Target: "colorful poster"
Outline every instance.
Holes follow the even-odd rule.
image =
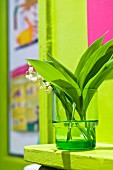
[[[38,27],[37,20],[38,20],[37,16],[37,0],[19,0],[15,2],[14,13],[13,19],[14,25],[15,42],[15,49],[17,49],[31,45],[35,43],[37,43],[38,39],[38,32],[37,25]]]
[[[9,51],[9,91],[10,91],[9,95],[10,101],[9,108],[9,153],[12,154],[19,155],[23,155],[24,151],[24,146],[29,145],[35,144],[39,143],[39,108],[38,87],[38,83],[34,83],[29,81],[25,78],[26,71],[27,71],[29,66],[28,65],[25,59],[28,58],[38,58],[38,4],[36,0],[9,0],[9,15],[8,19],[9,31],[8,29],[9,37],[9,47],[8,45]]]

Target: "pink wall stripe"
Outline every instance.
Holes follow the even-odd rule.
[[[108,31],[108,32],[105,37],[104,43],[110,39],[113,38],[113,0],[87,0],[87,6],[88,22],[88,44],[89,46],[92,42],[103,34]]]
[[[29,66],[30,65],[27,64],[23,65],[15,69],[16,70],[11,71],[10,76],[12,78],[14,78],[22,75],[26,75],[26,71],[28,71]]]

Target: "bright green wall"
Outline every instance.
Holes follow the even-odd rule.
[[[87,47],[87,15],[86,2],[88,1],[78,0],[80,1],[72,0],[58,0],[56,1],[55,2],[55,11],[57,15],[56,16],[56,38],[55,36],[56,44],[56,54],[62,63],[63,63],[74,72],[75,69],[77,65],[79,59],[82,54]]]
[[[97,141],[105,143],[113,143],[113,134],[112,136],[113,132],[113,80],[106,80],[106,82],[105,80],[101,86],[100,85],[98,97],[99,101],[98,103],[99,109],[99,124],[97,128]]]

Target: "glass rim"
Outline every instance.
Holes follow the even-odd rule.
[[[52,123],[67,123],[74,122],[72,123],[83,122],[83,123],[86,122],[98,122],[98,120],[67,120],[69,121],[66,120],[62,121],[64,120],[60,121],[54,120],[56,121],[52,121]]]

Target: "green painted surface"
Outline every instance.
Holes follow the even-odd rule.
[[[8,170],[6,169],[13,170],[22,170],[25,165],[28,164],[22,159],[24,158],[19,158],[11,156],[8,155],[8,89],[8,82],[7,78],[8,72],[7,74],[8,68],[8,58],[7,60],[8,53],[7,46],[8,42],[7,29],[8,25],[7,24],[7,9],[8,9],[6,0],[1,0],[0,3],[0,70],[1,74],[0,79],[0,170]]]
[[[113,130],[112,132],[113,128],[113,80],[107,80],[100,86],[99,91],[98,98],[99,100],[98,104],[99,110],[99,124],[97,128],[97,141],[107,143],[113,143]]]
[[[40,111],[41,115],[40,116],[40,122],[39,120],[40,126],[40,142],[43,143],[48,143],[48,119],[47,119],[48,117],[47,106],[48,108],[47,103],[47,96],[42,89],[41,91],[40,89],[39,93]],[[42,48],[46,48],[46,1],[43,1],[39,0],[39,14],[41,23],[40,21],[39,24],[39,38],[40,44],[44,47]],[[44,55],[42,50],[40,47],[39,53],[40,59],[45,59],[46,57],[45,53]]]
[[[96,148],[93,150],[81,152],[71,152],[64,150],[57,150],[54,144],[48,144],[44,145],[37,145],[25,147],[25,155],[24,157],[26,161],[28,161],[38,163],[42,165],[53,167],[66,169],[71,170],[69,169],[78,170],[107,170],[105,169],[112,170],[113,168],[113,145],[102,144],[98,144]]]
[[[39,14],[40,18],[39,23],[39,42],[42,48],[40,48],[40,59],[46,59],[47,57],[46,53],[44,51],[45,49],[51,53],[52,53],[52,46],[53,46],[51,41],[52,37],[51,22],[52,24],[51,18],[52,12],[51,8],[52,2],[51,0],[45,1],[39,0]],[[53,141],[53,127],[51,121],[52,123],[51,116],[51,95],[47,95],[43,90],[40,90],[40,96],[39,94],[40,100],[40,134],[40,142],[43,143],[52,143]]]
[[[87,47],[87,15],[86,2],[88,1],[78,0],[80,1],[70,0],[72,1],[66,0],[61,0],[63,1],[58,0],[56,2],[55,0],[55,5],[56,21],[53,22],[56,24],[55,32],[56,36],[54,41],[56,42],[56,46],[54,47],[56,50],[56,55],[61,62],[70,69],[74,72],[81,55],[82,55],[85,50]]]

